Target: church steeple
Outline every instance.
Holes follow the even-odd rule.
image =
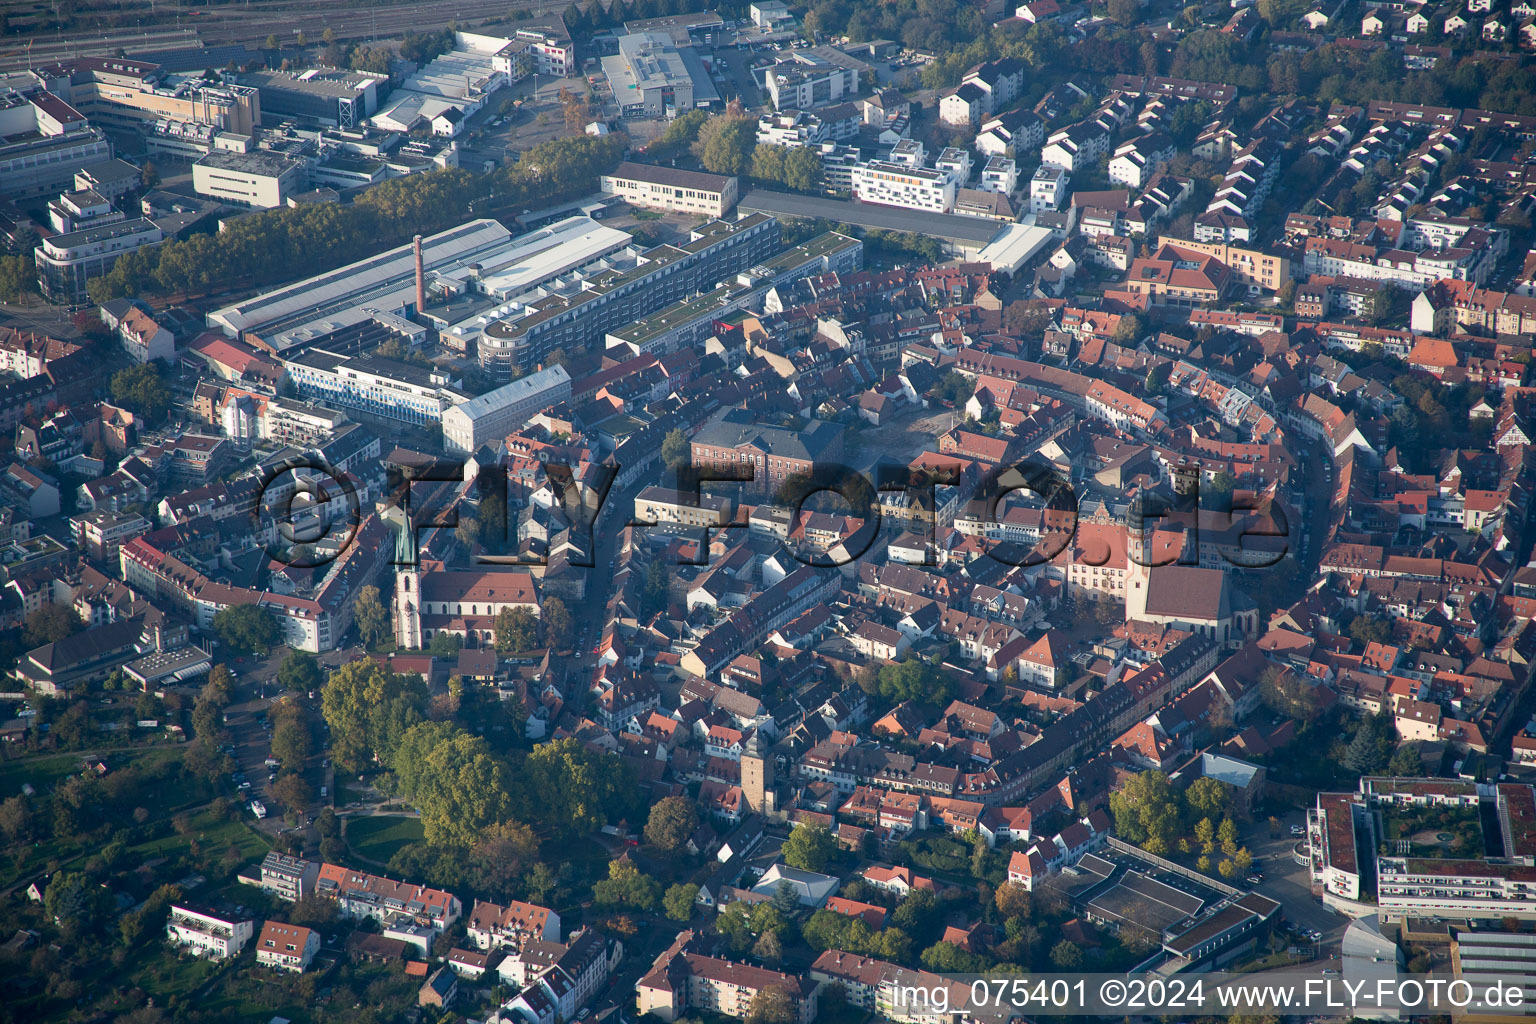
[[[415,650],[424,647],[421,624],[420,569],[415,533],[408,516],[403,513],[389,517],[396,530],[395,558],[396,568],[393,608],[394,633],[397,647],[403,650]]]

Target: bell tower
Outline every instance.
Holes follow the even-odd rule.
[[[771,816],[776,809],[774,770],[774,762],[772,753],[763,741],[761,730],[754,732],[743,751],[740,762],[741,770],[741,785],[744,798],[749,808],[756,813]]]

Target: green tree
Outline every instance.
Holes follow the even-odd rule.
[[[536,822],[568,834],[591,833],[610,820],[618,820],[633,809],[634,782],[618,755],[593,751],[574,738],[568,737],[537,745],[523,763],[523,785],[530,799],[530,811]]]
[[[785,863],[792,867],[807,871],[820,872],[830,860],[835,849],[835,841],[827,827],[814,823],[801,823],[796,825],[783,845],[781,852]]]
[[[663,897],[663,908],[668,919],[679,922],[687,922],[692,916],[694,907],[700,887],[696,884],[678,883],[668,888]]]
[[[545,644],[558,649],[565,649],[569,647],[573,636],[573,620],[564,601],[557,597],[546,597],[541,606],[541,621]]]
[[[281,762],[284,770],[292,772],[300,771],[311,752],[311,739],[309,730],[301,723],[290,718],[274,728],[271,743],[272,756]]]
[[[1217,836],[1224,854],[1229,857],[1236,853],[1238,846],[1239,833],[1236,824],[1231,817],[1223,818],[1218,830]]]
[[[1422,761],[1419,744],[1413,741],[1404,741],[1391,756],[1388,768],[1389,774],[1395,777],[1417,777],[1423,774]]]
[[[666,571],[659,562],[652,562],[647,568],[641,592],[641,604],[647,615],[654,614],[665,610],[669,599],[669,580]]]
[[[307,692],[318,688],[324,682],[317,657],[311,653],[293,649],[286,655],[277,675],[278,682],[291,692]]]
[[[807,147],[798,147],[790,150],[783,163],[783,183],[792,189],[805,192],[817,191],[821,187],[824,173],[823,164],[820,154]]]
[[[11,303],[19,302],[25,297],[38,291],[36,265],[30,251],[18,254],[0,254],[0,301]]]
[[[989,965],[985,960],[950,942],[941,941],[929,947],[922,952],[920,959],[923,965],[933,971],[947,973],[982,973]]]
[[[691,463],[691,445],[687,433],[681,428],[673,428],[663,439],[661,451],[662,457],[669,469],[675,472]]]
[[[1297,674],[1275,666],[1270,666],[1261,673],[1259,680],[1261,698],[1267,707],[1279,714],[1304,722],[1313,721],[1320,711],[1317,695],[1312,685]]]
[[[270,612],[262,606],[253,604],[240,604],[221,609],[213,618],[212,627],[221,640],[233,651],[250,654],[265,655],[281,638],[279,627]]]
[[[1052,964],[1062,971],[1075,971],[1081,968],[1083,960],[1082,950],[1077,945],[1069,940],[1063,939],[1052,948],[1049,955]]]
[[[998,887],[994,895],[994,902],[999,912],[1004,918],[1029,917],[1031,910],[1031,892],[1022,884],[1010,881]]]
[[[539,622],[530,610],[524,607],[508,608],[504,607],[497,614],[494,620],[496,650],[503,653],[529,651],[537,646],[539,634]]]
[[[755,121],[746,117],[725,112],[710,118],[701,128],[691,149],[705,169],[716,174],[741,175],[748,169],[755,144]]]
[[[662,799],[652,806],[644,832],[646,842],[671,854],[681,850],[698,827],[698,816],[695,802],[683,796],[671,796]]]
[[[485,828],[469,854],[469,878],[476,887],[503,900],[514,898],[530,887],[529,877],[534,868],[541,866],[537,836],[529,826],[516,822],[506,821]]]
[[[42,906],[48,918],[58,924],[67,936],[75,939],[93,932],[100,924],[105,913],[106,889],[90,882],[83,874],[76,872],[56,872],[45,888]]]
[[[762,181],[783,182],[785,175],[785,157],[788,150],[784,147],[776,145],[758,145],[753,152],[751,163],[751,176]]]
[[[299,774],[284,774],[271,786],[271,795],[282,805],[292,811],[301,811],[313,802],[313,791]]]
[[[1119,789],[1110,794],[1110,806],[1119,834],[1156,854],[1165,853],[1177,837],[1180,813],[1167,776],[1159,771],[1143,771],[1132,777]]]
[[[639,871],[635,864],[627,858],[610,861],[608,877],[593,885],[593,899],[600,906],[614,908],[626,908],[644,911],[653,910],[661,902],[662,892],[660,883]]]
[[[301,897],[288,908],[287,922],[297,925],[321,930],[334,926],[340,918],[337,901],[328,897],[312,892]]]
[[[383,606],[378,588],[371,585],[361,587],[353,604],[353,618],[358,630],[360,639],[365,647],[377,648],[391,635],[389,612]]]
[[[233,677],[227,665],[220,663],[213,666],[199,696],[221,709],[227,706],[233,699]]]
[[[28,615],[25,622],[24,642],[29,649],[62,640],[79,632],[84,628],[84,624],[71,607],[60,604],[46,604]]]
[[[269,51],[279,50],[279,44],[275,34],[269,34],[264,41],[263,48]]]
[[[427,645],[427,651],[435,656],[445,658],[456,658],[463,647],[463,638],[456,634],[439,631]]]
[[[953,697],[954,687],[950,678],[921,657],[909,656],[899,662],[882,666],[878,674],[878,692],[881,697],[893,704],[908,701],[935,704],[944,704]]]
[[[331,731],[332,753],[338,767],[354,772],[363,770],[377,757],[383,761],[406,731],[423,718],[427,700],[426,686],[418,675],[397,675],[371,659],[363,659],[345,665],[331,674],[322,689],[322,714]]]
[[[1362,722],[1344,753],[1344,763],[1349,770],[1363,776],[1377,774],[1388,760],[1383,753],[1383,745],[1374,734],[1368,723]]]
[[[426,842],[433,845],[466,848],[476,843],[485,828],[506,819],[511,809],[510,776],[505,762],[494,756],[485,740],[447,722],[419,722],[405,731],[386,759],[400,793],[420,814]]]
[[[33,818],[31,809],[26,797],[21,795],[13,795],[0,804],[0,833],[3,833],[7,841],[13,843],[27,840],[31,837],[33,830]]]
[[[771,985],[758,991],[754,997],[745,1019],[746,1024],[794,1024],[798,1018],[796,1011],[796,1003],[783,985]]]
[[[1207,776],[1197,779],[1185,790],[1184,801],[1191,815],[1214,821],[1226,813],[1228,806],[1228,798],[1227,787],[1218,780]]]
[[[113,375],[110,382],[110,394],[115,403],[125,406],[136,414],[142,416],[149,425],[158,424],[166,415],[172,400],[171,392],[162,379],[158,362],[151,361],[122,369]]]
[[[1111,341],[1122,346],[1128,346],[1133,345],[1146,335],[1148,328],[1147,321],[1138,314],[1131,313],[1122,315],[1111,335]]]
[[[709,119],[709,114],[701,109],[683,114],[672,120],[660,136],[645,147],[644,152],[650,160],[659,160],[674,157],[689,149],[698,138],[700,130]]]
[[[1202,853],[1209,854],[1215,850],[1216,842],[1216,829],[1213,821],[1209,816],[1201,819],[1195,825],[1194,834]]]

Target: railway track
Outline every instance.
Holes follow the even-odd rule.
[[[291,0],[252,0],[248,3],[215,8],[169,5],[178,18],[175,25],[164,24],[105,32],[95,30],[34,36],[21,38],[0,54],[0,70],[15,70],[73,57],[112,54],[121,49],[130,53],[187,46],[241,43],[257,47],[273,34],[285,45],[292,45],[299,31],[304,31],[307,41],[317,41],[328,27],[338,39],[357,43],[400,38],[408,30],[435,29],[455,20],[466,27],[521,10],[536,13],[556,7],[547,0],[438,0],[384,7],[358,7],[355,0],[318,0],[301,4]]]
[[[314,0],[308,4],[289,0],[252,0],[242,4],[210,8],[188,5],[160,5],[161,19],[168,9],[178,15],[176,25],[158,25],[104,32],[97,30],[17,37],[0,55],[0,71],[20,71],[57,60],[170,49],[201,45],[214,46],[239,43],[259,49],[269,35],[276,35],[282,44],[290,47],[301,30],[309,41],[317,41],[328,27],[338,39],[355,43],[394,40],[411,30],[436,29],[454,20],[466,28],[515,11],[541,12],[566,6],[546,0],[432,0],[404,5],[363,8],[353,0]]]

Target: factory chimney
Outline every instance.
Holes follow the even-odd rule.
[[[414,235],[413,244],[415,275],[415,296],[416,308],[418,315],[424,312],[426,304],[426,293],[422,249],[422,235]]]

